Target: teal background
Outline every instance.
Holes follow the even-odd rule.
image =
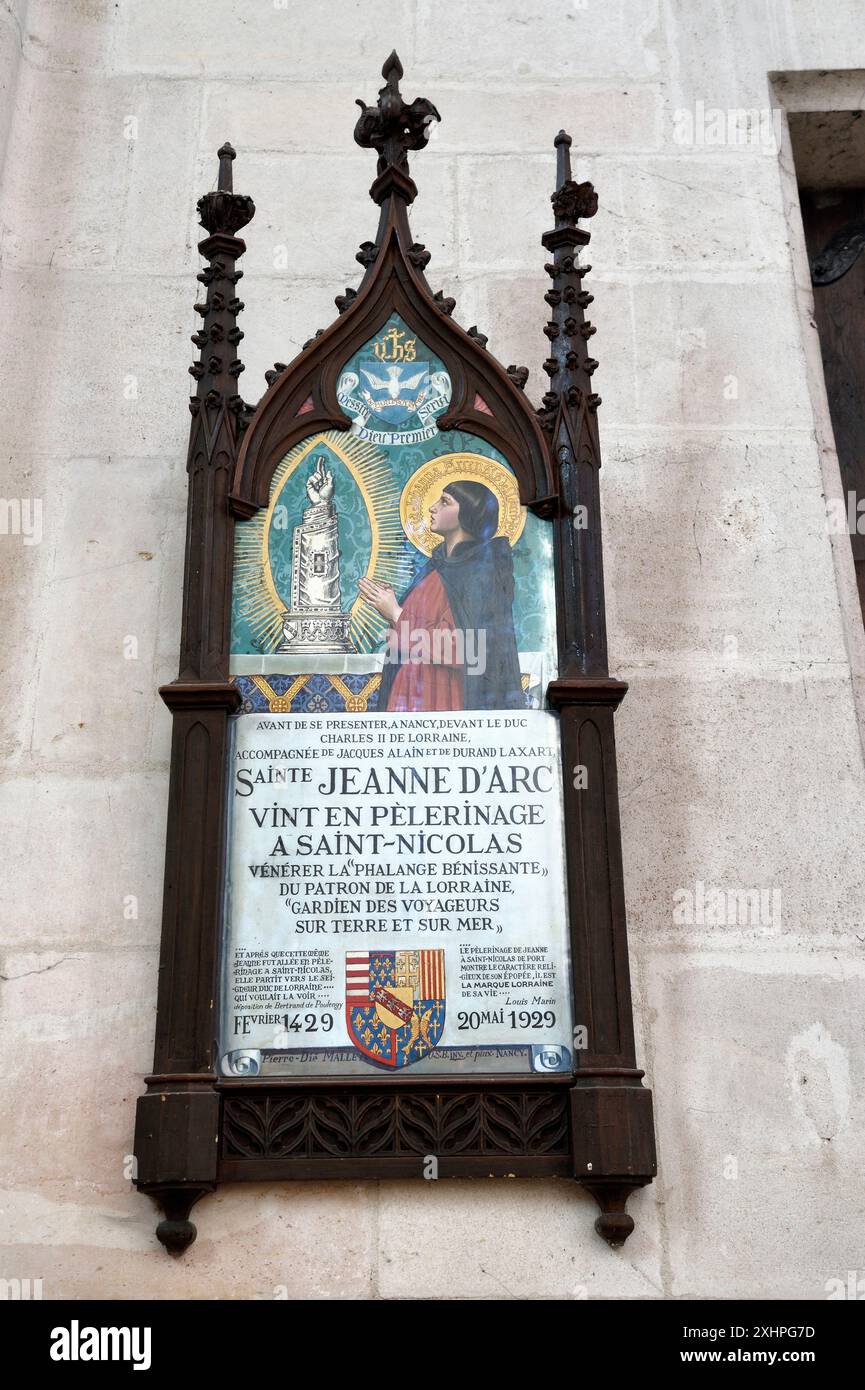
[[[306,486],[314,457],[324,453],[335,480],[334,501],[339,523],[341,562],[340,587],[344,612],[349,610],[357,597],[358,582],[368,566],[372,531],[361,494],[350,472],[323,442],[282,486],[276,505],[286,509],[286,525],[281,529],[271,524],[267,545],[275,588],[289,608],[293,525],[298,524],[307,503]],[[515,581],[514,619],[519,650],[544,652],[550,676],[555,670],[555,598],[551,526],[529,511],[524,529],[513,550]],[[471,452],[494,459],[508,467],[508,460],[487,441],[464,431],[436,431],[432,437],[415,444],[375,445],[390,467],[396,504],[409,477],[426,461],[447,453]],[[264,652],[251,631],[244,609],[244,598],[235,585],[232,613],[232,653],[257,654]],[[399,599],[428,560],[407,538],[403,543],[404,584],[393,584]],[[359,360],[370,358],[374,341],[392,324],[407,329],[400,317],[392,314],[379,331],[341,369],[358,372]],[[417,341],[417,360],[430,362],[430,371],[447,370],[444,364]],[[369,428],[393,429],[371,417]],[[256,522],[237,521],[238,532]],[[406,430],[418,427],[417,417],[405,425]],[[275,650],[279,637],[269,649]]]
[[[293,527],[300,522],[303,511],[310,503],[305,489],[315,458],[322,454],[334,477],[334,503],[338,520],[340,552],[340,589],[344,609],[348,611],[357,596],[358,582],[365,572],[369,557],[372,538],[370,523],[363,497],[351,473],[334,453],[323,442],[283,484],[277,503],[278,507],[284,508],[285,526],[271,525],[268,541],[268,550],[274,584],[286,607],[290,607],[292,542]]]

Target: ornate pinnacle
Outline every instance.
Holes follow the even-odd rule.
[[[591,391],[591,376],[598,364],[587,352],[586,342],[596,329],[585,319],[584,310],[593,298],[580,287],[588,268],[576,265],[577,249],[590,241],[590,233],[577,225],[578,219],[594,216],[599,204],[591,182],[578,183],[571,178],[570,152],[571,137],[561,130],[556,137],[557,163],[556,189],[551,198],[555,219],[555,228],[543,235],[542,244],[553,253],[553,261],[545,266],[553,282],[545,297],[553,313],[544,330],[551,343],[550,355],[543,365],[552,381],[539,412],[544,429],[552,431],[560,404],[567,403],[579,416],[581,405],[594,415],[601,398]]]
[[[563,129],[557,135],[554,143],[557,150],[557,187],[551,198],[557,226],[574,226],[579,218],[595,216],[598,208],[598,198],[591,182],[576,183],[571,176],[570,156],[571,138]]]
[[[209,234],[199,244],[199,250],[209,263],[197,278],[208,289],[204,302],[194,306],[204,321],[192,340],[200,350],[199,360],[188,369],[198,384],[190,405],[194,415],[200,412],[202,401],[213,409],[225,404],[236,417],[240,429],[246,421],[247,408],[237,393],[237,378],[245,368],[235,352],[244,335],[237,325],[237,316],[243,308],[234,288],[243,274],[234,264],[246,249],[245,242],[235,234],[252,219],[255,211],[253,199],[233,192],[232,166],[236,151],[227,143],[220,147],[217,189],[204,195],[197,204],[201,224]]]
[[[573,576],[573,583],[565,586],[563,628],[568,636],[560,655],[560,672],[565,678],[607,675],[607,644],[604,611],[599,471],[600,463],[597,411],[601,399],[591,390],[591,377],[598,363],[588,355],[587,342],[594,330],[583,312],[592,298],[581,286],[588,268],[576,264],[578,251],[590,241],[589,232],[577,225],[580,218],[594,216],[598,201],[591,183],[575,183],[570,172],[570,137],[563,130],[556,136],[557,164],[556,188],[551,198],[556,224],[541,240],[554,259],[545,267],[552,281],[545,298],[552,312],[545,330],[551,347],[543,368],[550,377],[550,387],[544,396],[538,417],[548,436],[552,458],[558,472],[559,505],[558,526],[561,561],[565,573]]]
[[[433,120],[440,120],[439,113],[433,104],[425,98],[417,98],[409,104],[403,100],[398,81],[403,75],[403,69],[395,50],[389,56],[382,69],[385,85],[379,92],[377,104],[369,107],[359,98],[356,103],[361,109],[354,133],[355,141],[364,148],[374,148],[378,151],[377,177],[370,191],[374,201],[381,203],[390,194],[396,192],[408,203],[413,201],[418,190],[409,176],[408,151],[424,148],[429,140],[429,126]]]
[[[198,202],[197,207],[201,224],[212,235],[226,235],[234,237],[239,230],[250,222],[256,210],[252,198],[233,193],[232,163],[237,153],[227,141],[218,151],[219,165],[217,190],[204,195]]]

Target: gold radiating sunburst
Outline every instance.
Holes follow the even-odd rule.
[[[262,651],[273,652],[281,639],[284,612],[290,605],[290,595],[278,594],[270,566],[269,539],[275,510],[285,483],[314,450],[324,446],[347,467],[362,496],[370,523],[372,542],[365,576],[391,586],[398,592],[410,579],[410,564],[403,550],[405,535],[400,518],[399,501],[394,492],[393,479],[382,450],[370,443],[339,431],[327,431],[296,444],[277,467],[273,479],[269,506],[235,528],[235,588],[242,610]],[[388,624],[358,595],[351,608],[351,637],[358,651],[371,651],[380,644]]]

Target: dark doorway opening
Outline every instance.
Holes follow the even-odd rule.
[[[865,622],[865,111],[791,112],[789,121],[814,298],[816,323],[820,341],[828,401],[845,496],[849,531],[862,613]]]

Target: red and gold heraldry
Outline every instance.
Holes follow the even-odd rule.
[[[443,1032],[445,1013],[445,953],[443,949],[347,952],[345,960],[346,978],[346,1022],[350,1037],[362,1054],[372,1062],[391,1068],[408,1066],[426,1056],[435,1048]]]

